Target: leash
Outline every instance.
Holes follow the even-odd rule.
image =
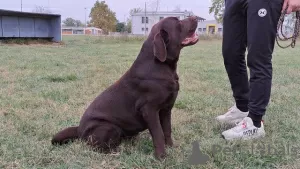
[[[296,20],[293,35],[290,37],[289,38],[284,35],[283,30],[283,26],[284,20],[288,6],[281,15],[281,16],[278,23],[277,30],[276,43],[277,41],[278,46],[284,49],[290,47],[294,48],[296,44],[296,41],[299,35],[300,27],[300,11],[295,12],[296,16]],[[279,44],[278,39],[281,41],[286,41],[291,39],[293,41],[290,44],[290,45],[284,47]],[[282,38],[280,37],[278,33],[281,30],[281,35],[284,37]],[[281,26],[281,29],[280,28]]]

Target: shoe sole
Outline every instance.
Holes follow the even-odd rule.
[[[223,134],[222,133],[222,138],[228,141],[241,140],[246,141],[247,140],[251,140],[260,139],[266,136],[264,135],[266,134],[259,135],[261,136],[252,137],[248,137],[234,138],[227,138],[227,140]]]

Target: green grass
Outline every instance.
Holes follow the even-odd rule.
[[[180,79],[180,92],[173,111],[172,118],[173,137],[179,147],[167,149],[168,155],[165,161],[160,162],[154,159],[152,141],[148,131],[143,132],[135,141],[123,143],[120,147],[119,151],[113,154],[101,154],[93,151],[83,143],[76,141],[75,143],[59,147],[55,147],[50,144],[51,137],[60,130],[68,126],[77,125],[83,112],[94,98],[102,91],[121,77],[136,58],[142,44],[142,39],[130,40],[113,40],[91,37],[78,37],[66,36],[63,45],[0,45],[0,168],[47,168],[56,169],[71,168],[75,169],[80,168],[176,168],[181,169],[192,168],[297,168],[300,164],[299,158],[300,148],[297,155],[295,151],[288,154],[268,155],[252,154],[244,150],[250,150],[252,144],[256,145],[260,142],[275,147],[279,150],[280,146],[300,146],[299,110],[300,106],[300,48],[282,50],[276,47],[273,62],[274,67],[273,76],[274,76],[271,101],[264,119],[267,136],[260,141],[236,142],[226,142],[219,134],[229,126],[222,126],[213,119],[218,115],[225,112],[233,103],[232,96],[221,53],[221,40],[200,41],[197,45],[183,49],[178,66],[178,71]],[[201,150],[210,156],[210,160],[206,165],[192,166],[187,163],[190,155],[193,141],[200,141]],[[225,148],[223,153],[212,153],[212,145],[219,145]],[[243,151],[235,153],[228,153],[224,152],[239,146]]]

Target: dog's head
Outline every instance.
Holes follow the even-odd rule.
[[[149,37],[151,37],[153,41],[153,48],[155,57],[160,61],[164,62],[167,60],[178,60],[179,55],[182,48],[188,46],[195,45],[198,41],[198,37],[195,32],[197,28],[198,24],[197,18],[194,16],[181,20],[176,17],[168,17],[163,19],[153,26]]]

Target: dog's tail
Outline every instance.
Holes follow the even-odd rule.
[[[55,135],[54,136],[51,141],[51,142],[53,145],[58,144],[60,145],[65,144],[69,142],[79,138],[78,131],[78,126],[74,127],[70,127],[65,129],[61,131]]]

